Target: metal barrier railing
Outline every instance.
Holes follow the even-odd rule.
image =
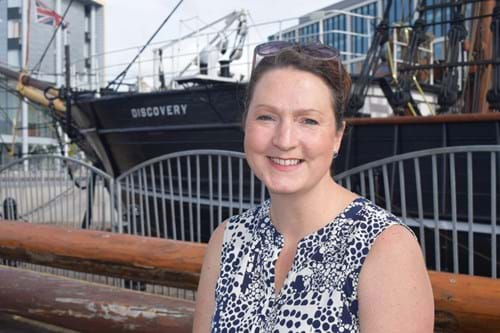
[[[103,230],[112,230],[116,220],[116,214],[112,200],[114,196],[114,179],[99,169],[75,159],[53,155],[33,155],[12,162],[0,168],[0,217],[5,219],[16,220],[37,224],[45,224],[65,226],[80,229]],[[77,272],[21,262],[3,261],[7,264],[32,270],[117,286],[124,286],[124,280]]]
[[[414,228],[419,239],[429,268],[459,273],[486,275],[498,278],[498,246],[500,231],[497,212],[500,205],[498,196],[499,180],[497,176],[500,170],[499,158],[500,145],[474,146],[450,147],[413,152],[388,158],[363,165],[339,174],[336,178],[341,184],[354,191],[401,217],[404,223]],[[482,174],[477,175],[476,171],[481,170]]]
[[[33,223],[58,224],[88,229],[110,229],[116,218],[111,199],[114,195],[114,179],[102,171],[81,161],[61,156],[47,155],[35,155],[14,161],[0,168],[0,196],[4,218],[17,219]]]
[[[118,211],[122,219],[117,223],[120,232],[190,241],[207,242],[210,235],[217,225],[225,219],[251,207],[265,199],[265,187],[255,176],[248,166],[243,153],[217,150],[199,150],[168,154],[137,166],[116,179]]]
[[[225,219],[262,202],[267,196],[266,189],[249,168],[242,153],[216,150],[197,150],[170,154],[142,163],[115,179],[99,170],[80,161],[58,156],[34,156],[22,159],[0,168],[0,196],[3,218],[84,228],[147,236],[199,242],[206,242],[214,228]],[[498,277],[498,266],[500,231],[498,212],[499,166],[500,146],[465,146],[433,149],[395,156],[354,168],[335,177],[338,182],[401,217],[404,223],[413,228],[420,241],[429,268],[441,271]],[[128,281],[57,270],[61,274],[119,286],[139,286]],[[194,298],[192,291],[152,285],[139,285],[140,289],[187,298]]]

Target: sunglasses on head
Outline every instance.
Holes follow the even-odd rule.
[[[339,59],[340,53],[337,49],[325,45],[318,42],[302,43],[278,40],[280,41],[272,41],[260,44],[256,46],[254,51],[253,66],[251,67],[255,68],[257,60],[257,56],[266,57],[279,55],[277,54],[286,49],[291,49],[301,54],[315,59],[329,61],[327,60]]]

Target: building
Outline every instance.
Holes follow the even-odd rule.
[[[0,0],[0,64],[15,70],[25,69],[34,77],[51,82],[58,86],[64,85],[65,73],[64,44],[66,40],[70,47],[70,60],[71,84],[74,89],[95,89],[102,80],[104,73],[95,75],[99,68],[104,66],[104,0],[23,0]],[[14,156],[19,157],[32,153],[54,151],[58,144],[53,123],[43,110],[33,105],[21,102],[19,98],[11,93],[16,83],[2,78],[0,82],[0,165],[11,159],[8,152],[14,142]],[[56,27],[67,10],[61,29],[56,32]]]
[[[281,39],[299,42],[318,41],[337,48],[341,52],[343,63],[352,74],[356,74],[360,72],[376,28],[383,15],[388,0],[343,0],[302,16],[299,20],[299,24],[283,30],[270,36],[269,40]],[[390,50],[385,46],[386,57],[385,72],[397,73],[397,67],[401,62],[411,31],[409,27],[419,16],[417,0],[393,0],[389,11],[388,22],[391,27],[400,26],[401,29],[390,29]],[[426,41],[421,48],[420,59],[424,63],[439,62],[445,60],[445,45],[446,35],[450,28],[451,12],[449,6],[443,8],[438,5],[445,3],[445,0],[427,0],[425,5],[432,8],[424,12],[425,21],[431,24],[426,27]],[[361,111],[378,116],[386,116],[389,109],[385,98],[380,98],[378,102],[373,100]],[[425,83],[434,83],[440,80],[434,80],[434,73],[430,71],[422,72]],[[369,96],[381,96],[381,91],[377,88],[370,88]],[[466,10],[470,11],[470,4],[466,6]],[[413,98],[425,100],[423,96]]]
[[[270,37],[271,40],[277,38],[302,42],[310,40],[318,40],[336,48],[342,53],[344,61],[348,63],[357,62],[356,60],[363,59],[369,47],[372,36],[377,23],[383,15],[387,0],[344,0],[300,17],[298,25],[282,31]],[[411,23],[418,17],[417,0],[393,0],[389,13],[389,24],[394,25]],[[445,35],[449,28],[449,23],[432,24],[427,28],[427,32],[432,38],[432,45],[434,53],[434,59],[444,59],[444,45]],[[425,18],[427,22],[438,22],[451,19],[450,8],[436,8],[425,12]],[[426,0],[426,6],[438,5],[446,0]]]

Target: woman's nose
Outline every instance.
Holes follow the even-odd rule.
[[[283,120],[279,122],[278,126],[275,127],[275,131],[273,137],[273,144],[281,150],[289,150],[293,148],[297,145],[297,135],[294,126],[293,121],[287,120]]]

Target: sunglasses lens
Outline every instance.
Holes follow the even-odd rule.
[[[277,53],[283,49],[286,48],[293,46],[293,43],[286,41],[273,41],[265,43],[264,43],[257,46],[255,50],[256,53],[261,56],[266,56],[273,55]]]
[[[309,44],[311,45],[306,45],[302,48],[303,52],[312,57],[320,59],[325,59],[325,60],[337,58],[339,57],[339,53],[338,50],[330,47],[325,46],[321,44]]]
[[[257,46],[254,51],[254,56],[252,68],[255,68],[256,64],[261,61],[261,57],[275,56],[283,50],[290,48],[298,52],[313,58],[324,60],[338,59],[340,54],[338,50],[324,45],[320,43],[311,43],[305,44],[278,40],[264,43]]]

